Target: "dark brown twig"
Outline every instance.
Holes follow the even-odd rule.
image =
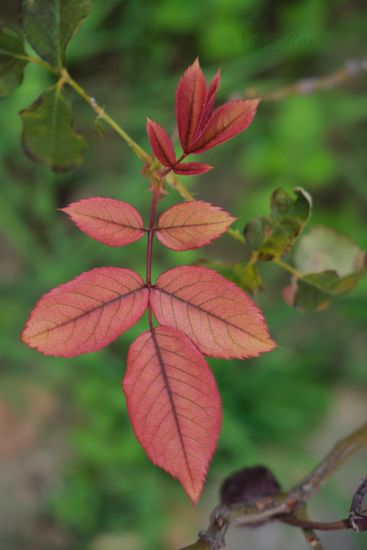
[[[313,549],[322,550],[322,544],[314,530],[326,531],[350,529],[357,531],[367,530],[367,517],[362,509],[364,497],[367,493],[367,478],[363,481],[353,497],[349,517],[332,522],[313,521],[308,517],[306,509],[306,502],[337,469],[342,466],[347,459],[362,448],[367,445],[367,423],[350,435],[341,440],[315,469],[299,483],[286,493],[280,491],[270,496],[264,496],[264,483],[260,483],[259,496],[252,496],[250,500],[246,494],[247,487],[243,485],[238,493],[244,495],[242,503],[234,499],[230,505],[225,499],[226,504],[219,505],[212,512],[208,529],[200,533],[198,542],[182,550],[221,550],[225,545],[225,535],[230,526],[237,525],[258,527],[271,520],[277,520],[292,526],[302,529],[306,540]],[[227,481],[240,480],[247,482],[245,470],[243,473],[239,472],[230,477]],[[260,467],[256,467],[248,470],[254,472],[258,472]],[[264,472],[269,476],[269,471],[263,467]],[[250,486],[253,493],[253,479]]]

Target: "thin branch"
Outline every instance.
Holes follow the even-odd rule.
[[[270,101],[279,100],[290,95],[310,93],[314,91],[329,88],[341,84],[367,70],[367,59],[349,61],[344,68],[343,68],[329,75],[303,80],[274,92],[263,95],[263,101]],[[103,119],[129,146],[138,157],[148,168],[148,172],[154,170],[158,167],[156,159],[149,154],[138,144],[129,135],[97,102],[95,98],[88,93],[85,89],[74,80],[64,67],[61,71],[61,76],[62,80],[73,88],[75,92],[83,98],[97,114],[99,118]],[[168,184],[173,188],[186,200],[194,200],[194,196],[178,178],[174,174],[170,173],[164,177]],[[48,71],[52,73],[58,72],[52,66],[42,60],[35,57],[26,55],[21,57],[26,61],[43,66]],[[242,236],[237,231],[229,230],[228,233],[232,238],[243,242]]]
[[[90,96],[70,75],[66,69],[62,69],[61,73],[63,81],[72,87],[92,108],[97,114],[99,118],[103,120],[111,126],[114,130],[128,145],[138,157],[141,160],[146,164],[152,165],[154,160],[141,146],[137,144],[121,126],[98,104],[94,97]]]
[[[367,422],[354,432],[337,443],[331,451],[315,469],[299,483],[292,488],[289,492],[290,496],[298,501],[305,501],[320,488],[322,484],[330,478],[344,463],[349,458],[367,445]]]
[[[344,84],[350,81],[367,70],[367,57],[362,59],[352,60],[346,63],[345,66],[337,70],[330,74],[317,77],[312,77],[300,80],[294,83],[268,93],[261,94],[263,101],[279,101],[289,97],[301,95],[309,95],[316,92],[331,89]],[[251,97],[258,97],[259,92],[251,90]]]
[[[358,531],[367,530],[367,518],[361,508],[364,498],[367,493],[367,479],[363,481],[353,498],[349,518],[331,522],[312,521],[307,515],[305,507],[306,502],[336,470],[342,466],[347,459],[367,445],[367,423],[337,443],[316,468],[299,483],[286,493],[280,493],[274,496],[258,497],[249,502],[237,503],[230,505],[219,505],[212,512],[208,529],[199,533],[199,539],[194,545],[186,547],[186,550],[206,549],[211,550],[221,550],[225,545],[225,534],[230,526],[237,525],[257,527],[271,520],[277,520],[302,529],[305,537],[310,546],[317,550],[322,550],[321,542],[313,531],[318,530],[325,531],[351,529]]]
[[[324,550],[323,546],[320,539],[311,526],[304,527],[303,525],[302,530],[303,534],[306,541],[313,550]],[[310,521],[307,511],[306,506],[302,507],[294,513],[294,517],[300,518],[301,519]]]

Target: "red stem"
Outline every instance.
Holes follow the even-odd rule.
[[[160,177],[165,177],[168,173],[172,171],[173,168],[183,160],[187,157],[186,153],[182,153],[182,154],[179,159],[175,162],[174,166],[170,167],[167,168],[160,172]]]
[[[153,250],[153,245],[157,212],[157,208],[164,177],[172,170],[172,168],[168,168],[160,173],[160,178],[159,182],[153,180],[152,185],[152,196],[151,211],[149,225],[147,232],[147,246],[146,269],[146,285],[150,293],[151,283],[152,260]],[[150,329],[153,332],[152,310],[149,298],[148,307],[148,314]],[[176,164],[182,161],[187,155],[183,153],[176,163]]]
[[[146,269],[146,285],[150,292],[151,282],[152,260],[153,249],[153,245],[157,212],[157,208],[162,185],[161,180],[159,183],[153,182],[152,198],[151,211],[149,225],[147,232],[147,246]],[[148,306],[148,314],[150,329],[153,330],[152,313],[151,305],[149,299]]]
[[[147,233],[148,237],[147,242],[147,247],[146,270],[146,284],[149,288],[151,285],[151,277],[152,259],[153,243],[155,228],[155,224],[157,211],[157,207],[160,193],[161,189],[161,184],[154,184],[153,191],[151,209],[150,220],[148,229]]]

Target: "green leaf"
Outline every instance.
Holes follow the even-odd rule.
[[[257,290],[263,290],[262,281],[260,274],[257,267],[256,263],[233,263],[217,262],[201,259],[196,263],[212,269],[218,272],[241,288],[254,295]]]
[[[354,241],[344,235],[326,227],[320,226],[316,226],[300,239],[296,250],[294,259],[297,269],[304,273],[311,272],[316,272],[328,270],[335,270],[341,276],[347,275],[354,272],[359,272],[365,265],[366,253],[360,249]]]
[[[263,289],[261,277],[256,264],[254,263],[248,265],[241,263],[236,263],[234,264],[225,264],[216,268],[223,276],[245,290],[252,294],[259,290]]]
[[[27,63],[28,62],[18,57],[25,55],[23,39],[22,34],[17,30],[3,25],[0,29],[0,97],[4,97],[14,91],[22,82],[23,78],[24,68]]]
[[[336,272],[331,270],[318,273],[314,273],[306,275],[297,281],[297,288],[294,297],[294,306],[301,311],[319,311],[325,309],[330,305],[332,298],[350,291],[356,286],[360,278],[359,274],[352,274],[341,278]]]
[[[35,51],[47,62],[55,68],[59,69],[63,66],[66,47],[80,25],[89,13],[91,6],[91,0],[23,0],[22,9],[22,17],[24,30],[29,42]]]
[[[278,258],[287,253],[292,247],[310,216],[312,204],[311,198],[307,192],[301,188],[294,189],[295,197],[293,197],[283,189],[279,188],[272,194],[271,201],[271,211],[270,215],[256,218],[250,222],[245,226],[244,233],[247,245],[254,251],[257,251],[259,260],[265,260],[270,261],[274,258]]]
[[[295,257],[295,263],[298,271],[302,274],[287,291],[289,301],[297,308],[303,311],[316,311],[324,309],[330,305],[331,300],[335,297],[349,292],[356,286],[366,270],[366,253],[359,248],[352,240],[330,229],[320,226],[313,229],[299,241]]]
[[[75,132],[72,125],[72,111],[62,91],[56,87],[52,87],[44,92],[31,106],[20,113],[23,124],[23,144],[27,153],[33,160],[47,164],[56,172],[70,170],[80,165],[83,160],[86,144],[84,138]]]

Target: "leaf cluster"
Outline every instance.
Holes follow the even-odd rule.
[[[73,36],[90,11],[91,5],[90,0],[23,0],[21,14],[22,28],[0,27],[0,97],[12,93],[23,81],[24,69],[29,62],[38,63],[55,75],[61,75],[63,69],[67,47]],[[72,108],[64,92],[62,79],[59,83],[47,89],[28,107],[20,112],[23,125],[22,141],[25,150],[31,159],[46,164],[56,171],[65,171],[77,167],[83,161],[86,145],[84,138],[74,131]],[[27,54],[24,46],[25,38],[40,58],[33,58]]]
[[[312,198],[303,188],[296,188],[293,195],[279,187],[272,193],[270,201],[270,215],[257,217],[246,224],[243,231],[246,247],[250,256],[248,261],[231,264],[217,264],[217,268],[226,276],[251,293],[264,289],[259,269],[261,262],[271,262],[291,274],[291,282],[283,291],[283,297],[287,303],[301,311],[318,311],[327,308],[333,299],[354,289],[366,271],[366,253],[362,250],[349,238],[324,226],[313,227],[308,233],[303,234],[303,230],[310,219],[312,211]],[[288,263],[283,258],[295,249],[293,265]]]

